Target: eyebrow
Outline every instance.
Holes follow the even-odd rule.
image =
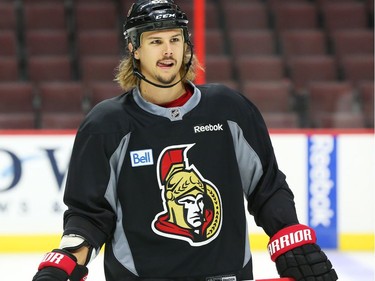
[[[163,37],[159,36],[155,36],[151,35],[148,37],[144,39],[149,40],[161,39]],[[182,34],[180,33],[176,33],[176,34],[171,36],[170,38],[181,37],[182,37]]]

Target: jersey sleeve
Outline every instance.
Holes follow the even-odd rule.
[[[108,101],[94,108],[88,115],[79,129],[75,139],[69,166],[68,173],[64,195],[64,202],[68,208],[64,215],[64,235],[75,234],[82,236],[96,249],[100,248],[108,239],[111,235],[115,227],[116,217],[115,199],[109,200],[108,193],[113,194],[116,189],[116,168],[117,163],[113,160],[113,156],[121,145],[121,141],[126,138],[126,134],[129,130],[127,125],[119,126],[119,120],[126,120],[126,116],[123,115],[121,108],[121,102]],[[124,121],[120,124],[127,124]]]
[[[257,183],[246,196],[248,201],[248,210],[254,217],[256,223],[263,228],[268,235],[271,236],[285,226],[298,223],[295,207],[293,194],[286,181],[286,177],[279,168],[267,127],[260,112],[254,104],[250,102],[247,98],[243,97],[244,101],[243,116],[239,122],[243,132],[244,140],[254,151],[258,158],[261,164],[262,172]]]
[[[69,209],[64,213],[64,235],[71,234],[75,234],[83,236],[92,245],[96,248],[100,248],[110,234],[111,229],[114,227],[115,215],[110,205],[106,200],[104,195],[108,187],[110,175],[110,168],[109,159],[106,150],[106,141],[104,136],[99,134],[94,134],[78,133],[75,140],[69,167],[66,186],[64,194],[64,202]]]

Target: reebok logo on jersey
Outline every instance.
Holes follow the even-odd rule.
[[[213,131],[223,131],[223,124],[218,123],[218,124],[213,125],[211,124],[199,126],[194,126],[194,133],[208,132]]]
[[[131,151],[130,153],[131,163],[132,167],[144,166],[148,165],[152,165],[154,164],[153,159],[152,149],[147,149],[145,150]]]

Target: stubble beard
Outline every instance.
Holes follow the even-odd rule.
[[[169,85],[173,83],[171,82],[174,82],[177,76],[175,73],[174,75],[172,75],[168,77],[162,77],[161,75],[157,75],[156,78],[158,81],[159,82],[165,85]]]

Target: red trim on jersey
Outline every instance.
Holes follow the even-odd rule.
[[[163,107],[167,108],[178,107],[182,106],[190,99],[193,94],[192,89],[191,91],[190,87],[187,87],[186,90],[186,92],[181,96],[175,100],[172,101],[161,105]]]
[[[169,217],[169,214],[164,214],[159,217],[155,224],[156,229],[167,234],[172,234],[187,237],[193,240],[194,240],[194,236],[191,230],[187,229],[185,229],[175,224],[168,221]],[[205,220],[201,228],[202,235],[206,235],[205,232],[208,226],[209,226],[213,219],[213,211],[211,210],[205,210]]]

